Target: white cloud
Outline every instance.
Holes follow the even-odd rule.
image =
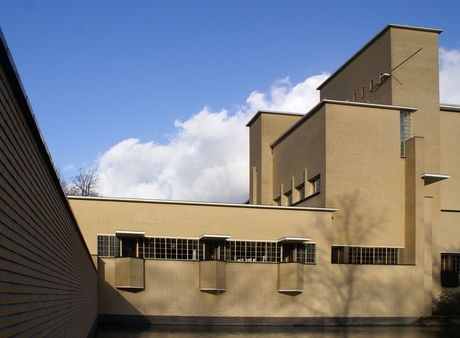
[[[64,167],[64,171],[69,171],[74,169],[76,167],[72,164],[70,164]]]
[[[313,76],[298,84],[293,87],[288,77],[287,78],[276,81],[270,90],[268,97],[268,99],[266,94],[258,92],[259,91],[252,92],[247,100],[247,104],[251,107],[256,107],[256,110],[277,110],[289,112],[306,112],[319,101],[319,93],[316,89],[330,74],[322,73],[324,74]]]
[[[184,122],[175,121],[176,130],[167,144],[145,143],[133,138],[122,141],[98,158],[98,171],[100,187],[103,196],[129,197],[159,199],[212,201],[241,203],[248,199],[248,131],[245,125],[256,112],[263,109],[296,112],[306,112],[318,102],[317,86],[327,78],[327,73],[308,78],[303,82],[293,86],[288,78],[277,81],[267,93],[252,92],[245,104],[236,111],[232,112],[225,110],[214,112],[207,107]]]
[[[440,101],[443,103],[460,104],[460,87],[459,83],[460,73],[460,50],[447,50],[441,47],[439,51],[440,63]]]

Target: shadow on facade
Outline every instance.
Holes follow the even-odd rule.
[[[417,280],[420,276],[413,266],[377,264],[331,264],[331,244],[356,245],[374,245],[379,237],[384,236],[387,228],[394,228],[386,216],[386,206],[377,211],[365,209],[366,202],[357,191],[354,195],[344,195],[336,201],[337,213],[333,214],[333,230],[323,216],[318,216],[317,220],[292,231],[301,234],[315,233],[311,240],[318,243],[316,249],[317,263],[304,265],[303,290],[299,292],[279,292],[277,286],[278,263],[252,263],[226,262],[227,276],[226,292],[217,290],[200,290],[198,262],[178,262],[174,265],[159,261],[153,266],[149,263],[149,270],[154,268],[156,279],[147,284],[145,288],[159,288],[155,291],[150,290],[145,294],[115,289],[110,283],[112,276],[106,276],[105,262],[99,258],[99,304],[105,303],[106,308],[100,308],[100,322],[178,325],[255,325],[327,325],[370,324],[372,318],[378,318],[374,323],[405,324],[405,318],[416,317],[419,300],[415,294],[420,285],[412,285],[410,279]],[[160,288],[166,286],[171,289],[165,292],[169,295],[175,294],[170,290],[182,290],[187,294],[176,294],[173,299],[164,295]],[[335,230],[340,232],[339,238],[332,237]],[[404,220],[400,225],[404,234]],[[130,301],[137,305],[141,303],[141,307],[134,307]],[[140,311],[147,311],[149,315],[145,315]],[[281,305],[272,306],[273,302]],[[185,303],[181,298],[186,297]]]
[[[110,309],[99,309],[99,323],[124,324],[150,324],[147,318],[118,291],[106,281],[106,263],[102,259],[98,257],[98,302],[99,306],[106,303],[109,298]],[[129,289],[122,289],[122,292],[127,292],[127,294],[136,294],[143,290]]]
[[[308,312],[315,317],[329,317],[324,323],[337,325],[354,324],[360,324],[360,317],[364,320],[363,313],[368,313],[367,318],[385,318],[399,322],[395,317],[408,317],[409,309],[416,309],[417,301],[411,297],[415,295],[407,278],[412,278],[414,266],[376,264],[331,264],[332,256],[331,247],[317,246],[317,257],[330,257],[329,261],[318,261],[316,266],[306,265],[305,269],[304,292],[311,301],[307,301],[305,305],[309,308]],[[334,216],[334,232],[340,232],[339,239],[331,238],[333,245],[341,244],[348,245],[372,245],[379,236],[384,236],[387,228],[394,227],[386,217],[386,207],[381,208],[377,214],[375,210],[368,210],[363,206],[367,205],[358,191],[353,195],[344,195],[336,200],[334,207],[338,207],[338,212]],[[319,264],[329,266],[326,270],[320,268]],[[404,220],[400,226],[404,235]],[[333,235],[325,233],[324,237]]]

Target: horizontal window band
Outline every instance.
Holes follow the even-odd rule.
[[[399,249],[404,249],[404,247],[402,246],[380,246],[362,245],[347,245],[333,244],[330,246],[335,247],[348,247],[365,248],[382,248]]]

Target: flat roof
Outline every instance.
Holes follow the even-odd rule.
[[[311,116],[319,110],[323,106],[328,103],[331,104],[346,105],[362,107],[375,108],[387,109],[400,110],[411,111],[413,112],[418,110],[418,108],[402,106],[391,105],[387,105],[371,103],[354,102],[325,99],[323,99],[307,113],[300,119],[296,122],[282,134],[270,145],[272,148],[282,141],[285,137],[291,133]]]
[[[454,104],[445,104],[441,103],[440,105],[440,109],[444,111],[449,111],[460,112],[460,105]]]
[[[367,43],[361,48],[348,60],[333,73],[316,89],[320,90],[328,83],[339,73],[355,59],[366,49],[385,33],[387,31],[391,28],[395,28],[413,30],[424,31],[436,33],[440,34],[444,30],[440,29],[430,28],[414,26],[397,24],[389,24],[375,36]]]
[[[246,127],[249,127],[260,115],[264,113],[264,114],[283,115],[298,116],[300,117],[304,115],[306,113],[292,112],[279,111],[265,110],[259,110],[251,119],[246,125]]]
[[[314,207],[298,207],[288,206],[266,205],[246,204],[228,203],[208,202],[186,201],[165,200],[145,199],[128,198],[112,197],[99,197],[77,196],[68,196],[68,199],[82,200],[105,201],[121,202],[142,203],[170,204],[187,205],[205,206],[228,207],[250,208],[267,209],[276,209],[306,211],[317,211],[334,212],[338,210],[337,208],[332,208],[324,207],[326,208]]]

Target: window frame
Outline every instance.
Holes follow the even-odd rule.
[[[150,236],[145,236],[136,238],[138,240],[136,257],[151,260],[171,260],[194,261],[205,260],[206,246],[211,244],[217,241],[219,245],[214,250],[213,260],[219,260],[229,262],[236,262],[279,263],[283,261],[282,256],[282,247],[287,245],[279,240],[249,240],[227,239],[213,239],[182,237]],[[97,238],[98,256],[106,258],[117,258],[122,257],[122,243],[123,239],[116,235],[104,234],[97,234]],[[289,253],[290,256],[288,261],[307,264],[316,264],[316,243],[308,241],[300,243],[295,242],[287,244],[292,245],[295,252]]]
[[[310,184],[310,195],[307,197],[318,194],[321,192],[321,174],[316,174],[315,176],[311,177],[308,181]]]
[[[460,274],[460,252],[441,252],[441,270],[453,270]]]
[[[348,264],[371,265],[399,265],[400,251],[401,247],[363,246],[335,245],[331,247],[331,264]]]

